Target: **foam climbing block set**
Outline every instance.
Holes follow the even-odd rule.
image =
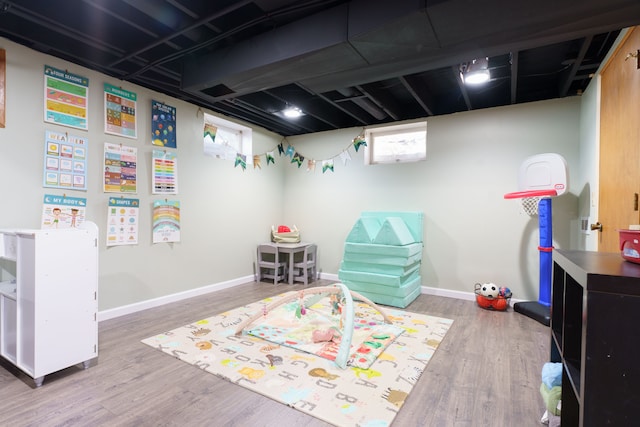
[[[350,289],[358,292],[376,303],[404,308],[420,294],[421,286],[420,268],[422,256],[423,213],[417,212],[363,212],[352,228],[346,239],[343,259],[338,274],[341,281]]]

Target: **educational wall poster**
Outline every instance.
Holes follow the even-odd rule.
[[[137,103],[137,94],[106,83],[104,83],[105,119],[105,133],[136,139],[137,135],[136,107]]]
[[[166,150],[152,150],[152,166],[153,170],[152,175],[152,194],[178,194],[177,179],[177,154],[174,152],[169,152]]]
[[[50,123],[86,130],[88,129],[88,96],[89,78],[78,75],[46,65],[44,67],[44,78],[45,82],[44,87],[45,92],[44,97],[44,121]]]
[[[107,217],[107,229],[106,246],[130,245],[134,245],[138,243],[138,237],[139,199],[133,199],[110,197],[109,201]]]
[[[180,201],[165,200],[154,201],[153,208],[153,243],[157,243],[180,242]]]
[[[104,192],[137,193],[137,148],[118,144],[104,143]]]
[[[151,122],[152,128],[152,144],[154,145],[172,148],[177,148],[176,129],[176,108],[162,103],[158,101],[152,100],[152,118]]]
[[[71,189],[87,191],[87,161],[88,139],[83,137],[52,131],[45,131],[44,158],[43,187]]]
[[[61,196],[45,194],[44,198],[41,229],[72,228],[80,226],[85,221],[86,207],[86,198],[67,197],[66,195]]]

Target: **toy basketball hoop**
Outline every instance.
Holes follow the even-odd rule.
[[[518,179],[518,191],[503,195],[505,199],[527,198],[538,197],[552,197],[564,194],[567,190],[568,184],[567,166],[564,158],[558,154],[552,153],[546,153],[533,156],[526,159],[519,168]]]
[[[514,304],[514,310],[533,318],[546,325],[550,326],[550,311],[553,243],[552,234],[552,211],[551,198],[564,194],[568,187],[568,178],[566,161],[561,155],[553,153],[544,153],[527,158],[520,167],[518,177],[518,185],[519,191],[503,195],[505,199],[523,199],[523,209],[530,215],[538,214],[540,241],[538,248],[540,256],[540,279],[539,298],[537,302],[521,302]]]

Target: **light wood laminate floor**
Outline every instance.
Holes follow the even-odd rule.
[[[76,366],[47,376],[42,387],[34,388],[32,380],[4,360],[0,361],[0,426],[254,426],[277,427],[328,426],[324,422],[207,373],[141,343],[142,339],[284,291],[301,289],[302,285],[251,283],[101,322],[99,328],[99,358],[87,371]],[[539,391],[542,367],[549,357],[549,328],[510,309],[506,312],[492,312],[478,307],[475,302],[421,294],[406,310],[454,319],[454,323],[393,423],[393,427],[418,426],[539,426],[544,407]],[[333,282],[320,280],[308,286],[322,286]]]

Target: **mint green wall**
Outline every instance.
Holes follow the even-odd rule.
[[[474,283],[489,280],[510,287],[518,299],[537,299],[538,286],[537,219],[522,213],[519,201],[502,199],[505,193],[517,190],[517,170],[525,157],[546,152],[558,152],[567,159],[573,183],[579,167],[580,98],[569,98],[428,118],[428,161],[413,164],[364,166],[362,153],[349,148],[351,140],[363,129],[349,129],[288,138],[288,142],[307,158],[319,160],[316,172],[306,172],[306,161],[300,169],[276,153],[276,164],[242,171],[229,162],[202,156],[201,115],[193,105],[116,80],[0,39],[0,47],[7,50],[7,127],[0,130],[0,179],[3,184],[0,228],[39,228],[43,194],[64,192],[42,188],[42,152],[44,129],[74,132],[70,129],[43,123],[43,65],[48,64],[90,78],[90,131],[76,131],[89,137],[89,191],[67,194],[88,199],[87,217],[104,230],[109,195],[102,193],[101,160],[104,141],[132,145],[139,148],[140,243],[136,246],[100,247],[100,311],[226,282],[252,279],[255,244],[267,239],[271,224],[296,224],[305,239],[319,244],[319,268],[325,275],[337,275],[346,235],[362,210],[417,210],[425,213],[425,244],[422,271],[422,285],[450,291],[472,292]],[[157,196],[150,195],[150,180],[149,105],[152,98],[177,107],[179,194],[173,198],[181,201],[182,242],[152,245],[150,207]],[[103,134],[102,117],[102,85],[105,81],[138,93],[138,141]],[[578,206],[577,195],[581,189],[570,186],[570,193],[554,200],[555,247],[570,248]],[[283,138],[263,130],[254,129],[254,153],[262,153],[275,147]],[[322,173],[320,161],[334,157],[335,172]],[[346,149],[352,158],[345,167],[339,155]]]
[[[300,228],[303,239],[318,242],[318,261],[323,272],[337,273],[343,253],[344,239],[363,210],[403,210],[425,212],[423,264],[421,271],[423,286],[471,293],[476,282],[491,281],[510,287],[518,299],[537,299],[539,270],[538,253],[538,218],[523,214],[519,200],[504,200],[503,194],[517,190],[517,175],[520,164],[528,156],[548,152],[560,153],[567,160],[571,178],[577,177],[579,144],[579,97],[555,100],[428,118],[427,139],[427,161],[408,164],[364,166],[363,153],[348,149],[352,159],[345,167],[339,155],[362,129],[350,129],[289,138],[289,142],[306,157],[321,160],[335,157],[335,172],[306,172],[306,168],[289,167],[285,169],[286,219]],[[566,248],[570,246],[571,223],[577,215],[577,198],[571,186],[570,193],[553,200],[555,247]]]
[[[252,277],[256,243],[268,238],[270,225],[277,222],[283,217],[283,177],[281,164],[255,171],[250,167],[245,171],[233,167],[235,163],[203,156],[202,113],[196,106],[116,80],[58,59],[38,53],[0,38],[0,48],[6,49],[6,127],[0,130],[0,169],[1,195],[0,228],[40,228],[43,194],[65,194],[62,190],[42,188],[43,149],[45,129],[82,135],[89,139],[88,192],[66,191],[67,196],[88,198],[87,218],[97,224],[101,231],[99,285],[101,311],[209,285],[242,278],[249,281]],[[120,143],[138,147],[138,194],[124,196],[140,199],[139,245],[108,247],[104,245],[108,195],[102,192],[102,159],[104,142]],[[89,132],[43,123],[44,64],[89,77],[90,83],[89,106]],[[178,167],[179,194],[174,196],[151,196],[151,150],[157,147],[150,144],[150,107],[152,98],[177,107]],[[121,86],[138,94],[138,140],[103,134],[103,82]],[[181,243],[152,244],[151,227],[151,208],[153,201],[164,197],[181,201]],[[276,146],[281,137],[255,128],[253,145],[256,152],[263,152]]]

